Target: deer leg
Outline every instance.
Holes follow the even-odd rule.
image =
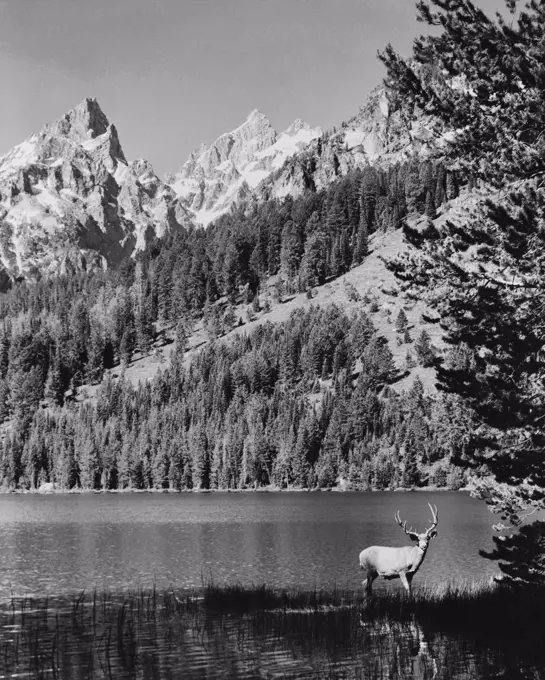
[[[366,596],[369,597],[372,595],[372,586],[375,579],[376,579],[376,575],[372,573],[368,573],[367,575],[367,579],[363,581],[363,588],[364,586],[366,592]]]
[[[404,572],[399,572],[399,576],[403,584],[409,595],[411,595],[411,589],[412,575],[408,575]]]
[[[414,573],[409,573],[411,574],[407,574],[407,579],[409,586],[409,595],[412,595],[412,582],[414,575]]]

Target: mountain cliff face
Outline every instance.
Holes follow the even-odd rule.
[[[208,148],[203,145],[194,151],[179,173],[168,178],[171,187],[193,212],[196,222],[205,225],[229,210],[231,206],[251,196],[256,187],[284,165],[286,160],[302,152],[312,141],[322,137],[321,128],[312,128],[301,120],[297,120],[283,133],[277,134],[264,114],[254,109],[242,125],[232,131],[221,136]]]
[[[403,161],[413,156],[426,157],[436,142],[428,121],[423,117],[418,117],[411,121],[405,121],[398,112],[392,112],[384,90],[380,87],[375,89],[355,117],[342,124],[341,128],[312,141],[303,152],[289,158],[279,170],[273,173],[257,187],[255,194],[259,200],[301,195],[306,189],[320,190],[326,187],[337,178],[346,174],[352,170],[370,165],[386,165]]]
[[[311,128],[300,120],[295,121],[285,132],[277,135],[265,115],[255,109],[240,127],[219,137],[208,149],[203,145],[194,151],[179,173],[168,176],[166,180],[192,213],[196,222],[205,226],[242,200],[254,198],[259,201],[299,195],[307,189],[323,189],[338,177],[370,164],[398,162],[413,154],[426,155],[433,136],[424,119],[407,123],[396,113],[392,113],[383,88],[376,88],[356,116],[342,125],[341,129],[324,134],[320,128]]]
[[[117,263],[136,249],[142,248],[150,239],[190,223],[189,213],[170,188],[160,181],[149,164],[142,160],[127,162],[114,125],[110,124],[95,99],[86,99],[54,124],[46,126],[0,159],[0,287],[5,288],[9,281],[22,277],[32,280],[73,269],[83,269]]]

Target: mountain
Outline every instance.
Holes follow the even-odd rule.
[[[141,265],[101,274],[45,280],[41,286],[17,286],[2,297],[0,347],[0,459],[7,461],[0,471],[0,487],[29,489],[49,480],[65,488],[257,488],[262,486],[312,488],[349,483],[355,488],[409,487],[427,484],[456,487],[463,483],[451,469],[452,444],[463,436],[447,419],[441,401],[420,398],[433,379],[434,363],[441,348],[433,332],[424,332],[425,300],[414,300],[383,264],[404,247],[399,221],[425,213],[422,226],[452,210],[446,171],[440,163],[418,162],[380,167],[417,151],[426,154],[426,144],[391,113],[381,97],[340,129],[309,140],[313,133],[300,121],[278,136],[263,115],[255,111],[241,127],[194,155],[185,188],[200,174],[202,183],[229,165],[241,175],[253,205],[224,215],[218,229],[189,229],[182,239],[168,239],[150,250]],[[20,225],[19,239],[28,232],[36,240],[23,262],[64,254],[72,246],[81,257],[92,252],[98,259],[106,243],[97,221],[119,231],[115,244],[139,248],[154,228],[151,218],[156,194],[168,197],[185,216],[198,213],[185,198],[159,182],[146,162],[127,163],[114,129],[91,102],[16,149],[3,160],[3,185],[10,193],[5,200],[13,224],[22,200],[28,223],[32,208],[39,212],[32,230]],[[67,196],[82,204],[77,231],[68,230],[69,209],[59,219],[59,203]],[[324,186],[325,191],[308,191],[290,201],[266,201],[267,193],[300,192],[300,175],[310,188]],[[97,209],[105,204],[89,201],[96,193],[111,208],[113,217]],[[75,446],[69,454],[55,433],[62,431]],[[261,161],[269,174],[249,184]],[[95,228],[95,250],[81,248]],[[353,166],[375,163],[364,172],[349,172]],[[415,432],[420,450],[434,454],[417,459]],[[47,232],[50,205],[56,218]],[[83,410],[73,401],[92,399]],[[12,322],[19,310],[25,310],[25,319]],[[149,389],[134,384],[151,378]],[[42,462],[33,453],[48,450]],[[410,389],[407,396],[393,386]]]
[[[191,223],[190,215],[175,193],[156,176],[150,164],[146,160],[127,161],[121,146],[115,126],[109,122],[95,99],[86,99],[52,125],[48,125],[0,158],[0,289],[5,289],[11,280],[23,277],[32,280],[66,271],[119,263],[122,258],[143,247],[151,239]]]
[[[321,137],[322,129],[312,127],[298,119],[286,130],[279,135],[274,129],[266,116],[257,109],[251,112],[243,124],[230,132],[223,134],[208,148],[202,145],[194,151],[178,173],[167,178],[171,187],[192,211],[197,222],[206,225],[230,209],[232,205],[252,195],[254,189],[274,172],[282,167],[286,160],[301,153],[313,141]]]
[[[298,119],[284,132],[278,135],[265,115],[257,110],[252,111],[244,123],[234,130],[221,136],[208,148],[203,144],[195,150],[177,174],[167,176],[166,181],[192,213],[196,222],[205,226],[240,202],[253,199],[260,201],[301,195],[306,189],[319,190],[352,170],[372,164],[388,164],[404,160],[415,154],[425,158],[428,152],[433,134],[425,118],[418,117],[408,125],[397,112],[393,113],[383,88],[379,87],[373,90],[359,112],[339,129],[324,133],[320,128],[313,128]]]
[[[114,125],[110,123],[95,99],[86,99],[52,125],[48,125],[0,158],[0,290],[5,290],[11,281],[21,278],[32,280],[69,271],[115,265],[154,238],[193,224],[206,225],[241,202],[300,196],[307,189],[320,190],[357,167],[395,163],[414,154],[426,156],[432,134],[421,117],[409,125],[391,110],[383,88],[376,88],[359,113],[336,130],[325,132],[298,120],[278,135],[265,115],[256,108],[239,127],[222,135],[208,148],[203,145],[194,151],[178,173],[161,181],[146,160],[127,161]]]
[[[340,127],[314,140],[301,152],[289,158],[278,171],[272,173],[257,188],[255,194],[259,201],[273,198],[282,198],[288,195],[299,196],[307,189],[318,190],[326,188],[336,179],[355,169],[372,165],[385,166],[404,161],[415,156],[422,159],[428,156],[432,147],[434,135],[429,120],[422,116],[417,116],[409,123],[403,119],[399,112],[393,111],[382,86],[372,91],[356,116],[343,123]]]

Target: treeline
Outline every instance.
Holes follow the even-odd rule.
[[[458,179],[455,173],[446,171],[442,165],[427,161],[390,167],[386,170],[371,167],[351,172],[324,191],[318,192],[309,191],[298,199],[286,198],[283,202],[269,201],[251,210],[241,210],[222,217],[207,232],[210,245],[208,252],[215,283],[225,295],[234,295],[243,286],[254,295],[270,275],[280,273],[283,279],[299,291],[322,284],[330,277],[337,277],[363,261],[368,253],[368,240],[371,233],[398,229],[408,214],[425,214],[434,219],[438,206],[459,194]]]
[[[386,340],[378,335],[364,311],[349,316],[335,305],[324,309],[313,307],[296,310],[286,322],[276,325],[266,323],[247,335],[237,335],[229,342],[214,342],[202,349],[188,366],[183,363],[183,347],[176,347],[171,365],[147,383],[134,387],[122,377],[117,381],[108,376],[99,387],[95,404],[36,411],[25,429],[13,428],[0,446],[0,484],[5,488],[34,488],[49,480],[64,488],[111,489],[204,489],[253,488],[265,486],[327,488],[342,480],[360,489],[431,484],[454,487],[462,485],[465,478],[451,463],[451,457],[459,453],[466,425],[454,401],[445,398],[440,401],[425,396],[421,381],[416,379],[408,394],[399,395],[388,387],[398,375]]]

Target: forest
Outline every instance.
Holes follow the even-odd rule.
[[[391,386],[400,377],[386,341],[377,334],[364,308],[352,317],[336,306],[296,311],[286,323],[266,324],[248,335],[222,339],[223,335],[246,321],[233,311],[242,300],[250,313],[264,305],[262,292],[271,276],[276,276],[277,296],[296,291],[307,293],[364,261],[373,232],[398,229],[407,214],[422,214],[433,220],[440,205],[459,194],[460,177],[435,161],[415,161],[383,169],[370,167],[350,173],[322,191],[309,190],[301,197],[241,206],[205,230],[194,228],[158,241],[114,270],[74,274],[33,284],[22,281],[0,297],[0,419],[4,424],[0,455],[0,485],[6,489],[33,489],[48,481],[66,489],[234,489],[270,486],[277,488],[330,488],[341,481],[356,489],[428,486],[458,488],[464,484],[466,473],[452,465],[468,426],[459,401],[452,397],[429,398],[417,378],[408,394],[398,394]],[[123,376],[123,369],[137,356],[148,355],[159,338],[174,342],[173,361],[150,382],[133,387]],[[400,342],[408,343],[412,364],[431,365],[435,360],[427,335],[409,327],[402,311],[395,323]],[[184,358],[188,338],[201,318],[211,341],[188,363]],[[99,384],[96,400],[81,404],[73,398],[79,386]],[[121,376],[116,381],[107,370],[114,367]],[[454,351],[446,361],[464,361]]]

